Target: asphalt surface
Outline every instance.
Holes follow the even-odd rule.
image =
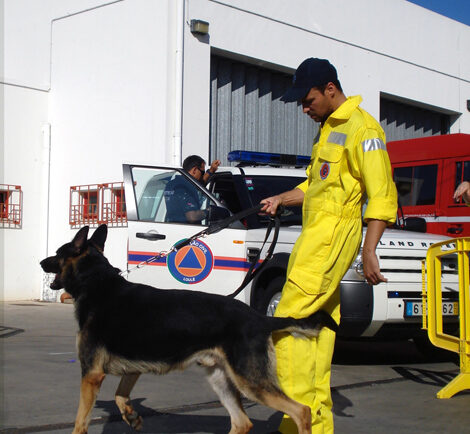
[[[339,342],[336,349],[332,375],[333,408],[336,434],[366,433],[377,434],[416,433],[440,433],[457,434],[470,433],[470,392],[462,392],[450,399],[436,399],[436,393],[450,381],[459,371],[454,354],[447,353],[431,357],[423,357],[410,342],[368,343],[360,342]],[[0,433],[71,433],[79,396],[80,369],[75,350],[76,325],[72,305],[35,302],[10,302],[1,304],[0,336],[1,378]],[[144,418],[143,433],[227,433],[230,426],[228,415],[204,379],[203,371],[196,367],[185,371],[157,377],[149,375],[142,376],[133,391],[132,398],[134,407]],[[110,376],[105,379],[92,414],[89,434],[106,433],[116,434],[133,432],[120,418],[113,396],[120,379]],[[276,411],[245,400],[247,412],[254,425],[252,434],[275,432],[282,415]]]

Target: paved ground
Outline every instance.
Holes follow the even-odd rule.
[[[336,434],[366,433],[377,434],[416,433],[442,433],[457,434],[470,433],[470,392],[464,392],[448,400],[437,399],[435,394],[458,373],[458,368],[451,354],[429,360],[419,354],[411,342],[383,343],[340,342],[336,349],[332,380]],[[75,324],[72,305],[31,302],[3,303],[0,332],[2,399],[0,419],[0,433],[32,433],[45,432],[57,434],[71,433],[79,394],[80,371],[75,352]],[[174,373],[163,377],[143,376],[135,387],[132,398],[135,407],[144,418],[144,433],[226,433],[230,429],[228,416],[203,378],[202,371],[197,368],[192,368],[183,373]],[[93,419],[90,434],[104,433],[113,434],[134,432],[120,421],[113,399],[118,379],[110,376],[105,381],[92,414]],[[276,429],[282,415],[266,407],[246,402],[247,411],[254,424],[253,434],[267,433]]]

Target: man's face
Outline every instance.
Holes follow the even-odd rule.
[[[312,88],[308,93],[302,100],[303,112],[311,117],[314,121],[319,122],[323,124],[334,110],[332,104],[331,98],[329,95],[328,91],[322,92],[317,88]]]
[[[205,164],[204,162],[199,166],[200,167],[196,166],[189,170],[189,172],[196,180],[201,181],[205,172]]]

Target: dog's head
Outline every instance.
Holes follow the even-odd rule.
[[[51,256],[46,258],[39,263],[46,273],[55,273],[55,280],[51,283],[50,288],[56,290],[64,288],[64,278],[66,270],[75,263],[88,252],[90,248],[96,249],[102,253],[104,249],[104,245],[107,237],[107,226],[103,224],[97,228],[91,237],[87,239],[89,227],[85,226],[79,230],[71,242],[65,244],[58,249],[55,256]]]

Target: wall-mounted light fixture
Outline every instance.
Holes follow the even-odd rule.
[[[209,33],[209,23],[205,21],[193,19],[190,22],[190,29],[191,33],[196,34],[205,35]]]

